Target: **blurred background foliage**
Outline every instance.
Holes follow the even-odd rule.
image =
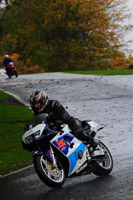
[[[123,19],[129,18],[128,12],[123,0],[36,0],[11,0],[5,2],[6,6],[0,10],[0,61],[2,62],[5,54],[9,54],[11,58],[15,60],[17,69],[21,73],[30,73],[58,71],[75,70],[109,69],[122,69],[126,64],[127,60],[124,53],[119,49],[123,45],[121,41],[126,31],[131,31],[132,27],[131,25],[126,26],[122,24]]]

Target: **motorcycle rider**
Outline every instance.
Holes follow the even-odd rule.
[[[9,56],[10,55],[5,55],[5,57],[2,64],[6,71],[8,66],[11,62],[15,63],[14,62]]]
[[[13,60],[8,56],[10,55],[5,55],[5,59],[4,59],[2,64],[5,70],[6,70],[6,73],[10,79],[12,77],[10,76],[16,75],[14,76],[18,77],[18,73],[16,69],[14,60]]]
[[[67,124],[71,130],[73,135],[77,138],[81,140],[90,142],[92,147],[93,147],[94,150],[97,146],[97,142],[92,138],[94,137],[92,132],[88,127],[84,129],[80,120],[69,115],[69,114],[60,102],[56,100],[52,100],[48,98],[47,94],[43,91],[41,91],[40,90],[32,93],[30,97],[30,104],[35,116],[42,113],[46,113],[49,114],[50,118],[50,122],[54,123],[56,120],[60,120]]]

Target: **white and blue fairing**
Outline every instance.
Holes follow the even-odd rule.
[[[72,175],[74,173],[85,163],[86,159],[86,147],[83,142],[82,142],[76,138],[70,133],[69,132],[70,130],[67,125],[63,128],[64,133],[62,134],[57,134],[50,142],[68,159],[69,163],[69,171],[68,176]],[[82,155],[83,153],[82,159],[79,155],[79,150]],[[71,144],[73,145],[70,145]]]

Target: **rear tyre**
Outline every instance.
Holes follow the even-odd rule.
[[[17,71],[14,71],[14,73],[17,79],[18,75]]]
[[[59,166],[55,168],[54,169],[51,163],[50,163],[46,157],[45,159],[43,155],[38,155],[40,156],[35,156],[34,161],[34,167],[36,172],[41,180],[47,185],[51,187],[60,187],[64,184],[65,180],[65,174],[64,170],[61,165],[62,164],[57,165]]]
[[[113,168],[113,159],[111,154],[108,148],[101,142],[100,141],[99,146],[102,150],[103,148],[104,153],[105,151],[105,155],[102,159],[101,157],[101,161],[100,159],[97,159],[93,162],[95,162],[95,169],[96,169],[93,173],[98,176],[106,176],[111,173],[111,172]]]

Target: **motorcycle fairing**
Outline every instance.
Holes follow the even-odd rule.
[[[43,131],[46,127],[46,124],[40,124],[35,127],[25,132],[23,136],[22,137],[23,142],[26,143],[27,143],[26,140],[26,139],[38,131],[40,131],[40,137]]]
[[[72,135],[67,133],[65,135],[65,133],[62,135],[58,134],[51,140],[51,144],[52,144],[68,159],[69,165],[69,171],[68,176],[69,176],[76,172],[77,168],[78,169],[85,163],[86,159],[86,148],[84,144],[79,140]],[[82,158],[79,158],[79,151],[82,152],[83,155]],[[72,144],[73,142],[73,146],[70,145],[70,140]]]
[[[60,150],[63,154],[67,155],[71,141],[73,140],[74,136],[68,134],[64,134],[66,135],[62,136],[51,143],[53,143],[59,150],[60,148]]]
[[[72,152],[68,157],[68,158],[70,161],[70,163],[69,176],[75,172],[75,171],[81,167],[86,160],[86,158],[85,154],[86,156],[85,152],[86,148],[85,150],[85,145],[82,143],[81,143],[78,148],[74,149],[76,150]],[[82,160],[80,159],[78,153],[80,151],[84,152],[83,153],[83,156]]]
[[[69,147],[64,139],[64,138],[62,135],[59,139],[58,137],[58,140],[52,142],[52,145],[53,143],[55,147],[56,146],[62,153],[66,155],[68,152]]]

